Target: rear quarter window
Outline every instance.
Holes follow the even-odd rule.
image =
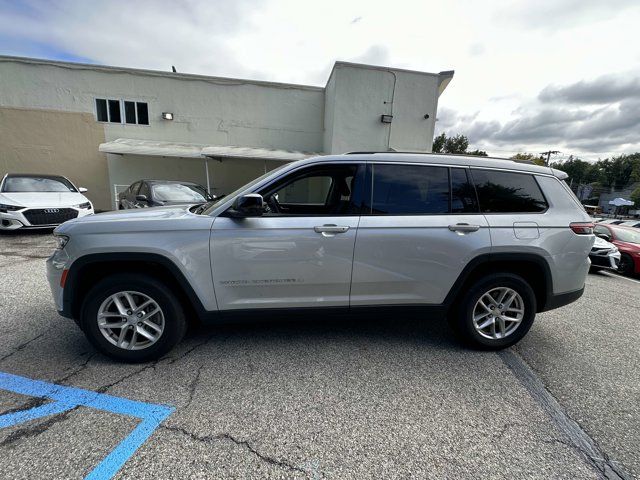
[[[548,205],[538,183],[532,174],[478,169],[470,169],[476,189],[482,213],[538,213],[546,210]]]

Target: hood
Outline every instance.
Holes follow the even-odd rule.
[[[41,208],[68,207],[88,202],[88,200],[83,194],[76,192],[4,192],[0,194],[0,203],[4,203],[33,208]]]
[[[90,215],[70,220],[56,228],[56,233],[69,233],[73,236],[73,232],[90,233],[145,232],[176,230],[184,230],[200,228],[209,228],[214,219],[208,216],[192,214],[189,210],[189,205],[182,206],[168,206],[114,211]]]

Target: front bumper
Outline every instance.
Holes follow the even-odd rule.
[[[70,219],[83,217],[94,213],[93,207],[89,209],[82,209],[75,207],[61,207],[57,208],[39,207],[29,207],[21,210],[14,211],[0,212],[0,231],[4,230],[31,229],[53,228]],[[49,214],[39,212],[46,210],[69,210],[77,213],[72,217],[62,221],[59,221],[55,211]],[[46,215],[51,215],[51,221],[46,220]]]
[[[596,252],[592,251],[589,255],[589,259],[590,259],[593,266],[617,270],[620,262],[621,255],[619,251],[600,251]]]
[[[46,272],[47,278],[53,298],[56,308],[59,312],[63,310],[63,290],[62,281],[63,273],[68,267],[69,261],[69,257],[64,249],[61,250],[57,249],[46,261]]]

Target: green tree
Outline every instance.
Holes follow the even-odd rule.
[[[518,153],[509,158],[518,161],[524,161],[531,162],[537,165],[544,166],[545,164],[545,158],[541,155],[537,155],[529,153]]]
[[[448,137],[445,132],[444,132],[434,138],[432,149],[433,153],[441,153],[464,154],[483,156],[488,156],[485,151],[478,150],[468,151],[469,141],[465,135],[459,134]]]
[[[640,186],[639,186],[632,192],[629,199],[635,203],[635,209],[640,208]]]

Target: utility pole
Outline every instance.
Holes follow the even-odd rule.
[[[546,158],[545,165],[548,166],[550,162],[550,155],[553,154],[557,154],[562,153],[558,151],[554,151],[550,150],[551,151],[542,152],[541,155],[546,155]]]

